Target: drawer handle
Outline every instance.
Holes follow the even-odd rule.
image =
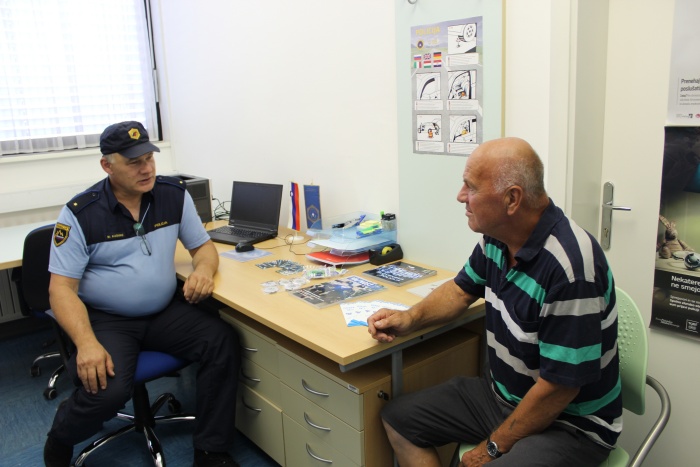
[[[325,427],[315,424],[311,422],[306,412],[304,412],[304,418],[307,424],[314,428],[325,431],[330,432],[332,428]]]
[[[330,394],[319,392],[312,389],[307,386],[307,384],[303,378],[302,381],[302,385],[304,389],[313,394],[325,397],[329,397],[331,395]]]
[[[250,352],[258,352],[258,349],[255,348],[243,347],[244,350]]]
[[[241,371],[241,376],[246,380],[258,383],[258,382],[262,381],[260,379],[251,377],[246,375],[245,373]]]
[[[317,460],[326,463],[331,464],[334,462],[331,460],[325,459],[318,456],[312,452],[310,447],[308,443],[306,445],[306,450],[309,455],[313,458]]]
[[[245,399],[241,397],[241,401],[244,407],[252,411],[257,412],[262,412],[262,409],[253,407],[246,403]]]

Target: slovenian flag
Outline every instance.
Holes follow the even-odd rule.
[[[299,192],[299,188],[297,183],[291,182],[290,197],[290,217],[289,228],[295,231],[300,231],[300,207]]]

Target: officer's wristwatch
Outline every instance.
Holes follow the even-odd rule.
[[[498,450],[498,447],[496,443],[490,439],[490,435],[489,435],[486,446],[487,452],[490,457],[495,459],[501,457],[502,453]]]

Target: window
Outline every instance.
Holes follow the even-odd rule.
[[[99,136],[105,127],[117,121],[140,120],[153,136],[157,135],[156,95],[154,85],[154,63],[144,0],[0,0],[0,132],[0,155],[32,153],[99,146]]]

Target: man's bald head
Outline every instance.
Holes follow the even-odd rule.
[[[548,204],[548,198],[544,185],[544,167],[538,155],[527,141],[514,137],[508,137],[488,141],[480,145],[469,158],[479,159],[480,165],[488,167],[488,171],[495,191],[500,192],[505,191],[508,187],[516,185],[523,189],[525,201],[530,208],[538,209]]]

